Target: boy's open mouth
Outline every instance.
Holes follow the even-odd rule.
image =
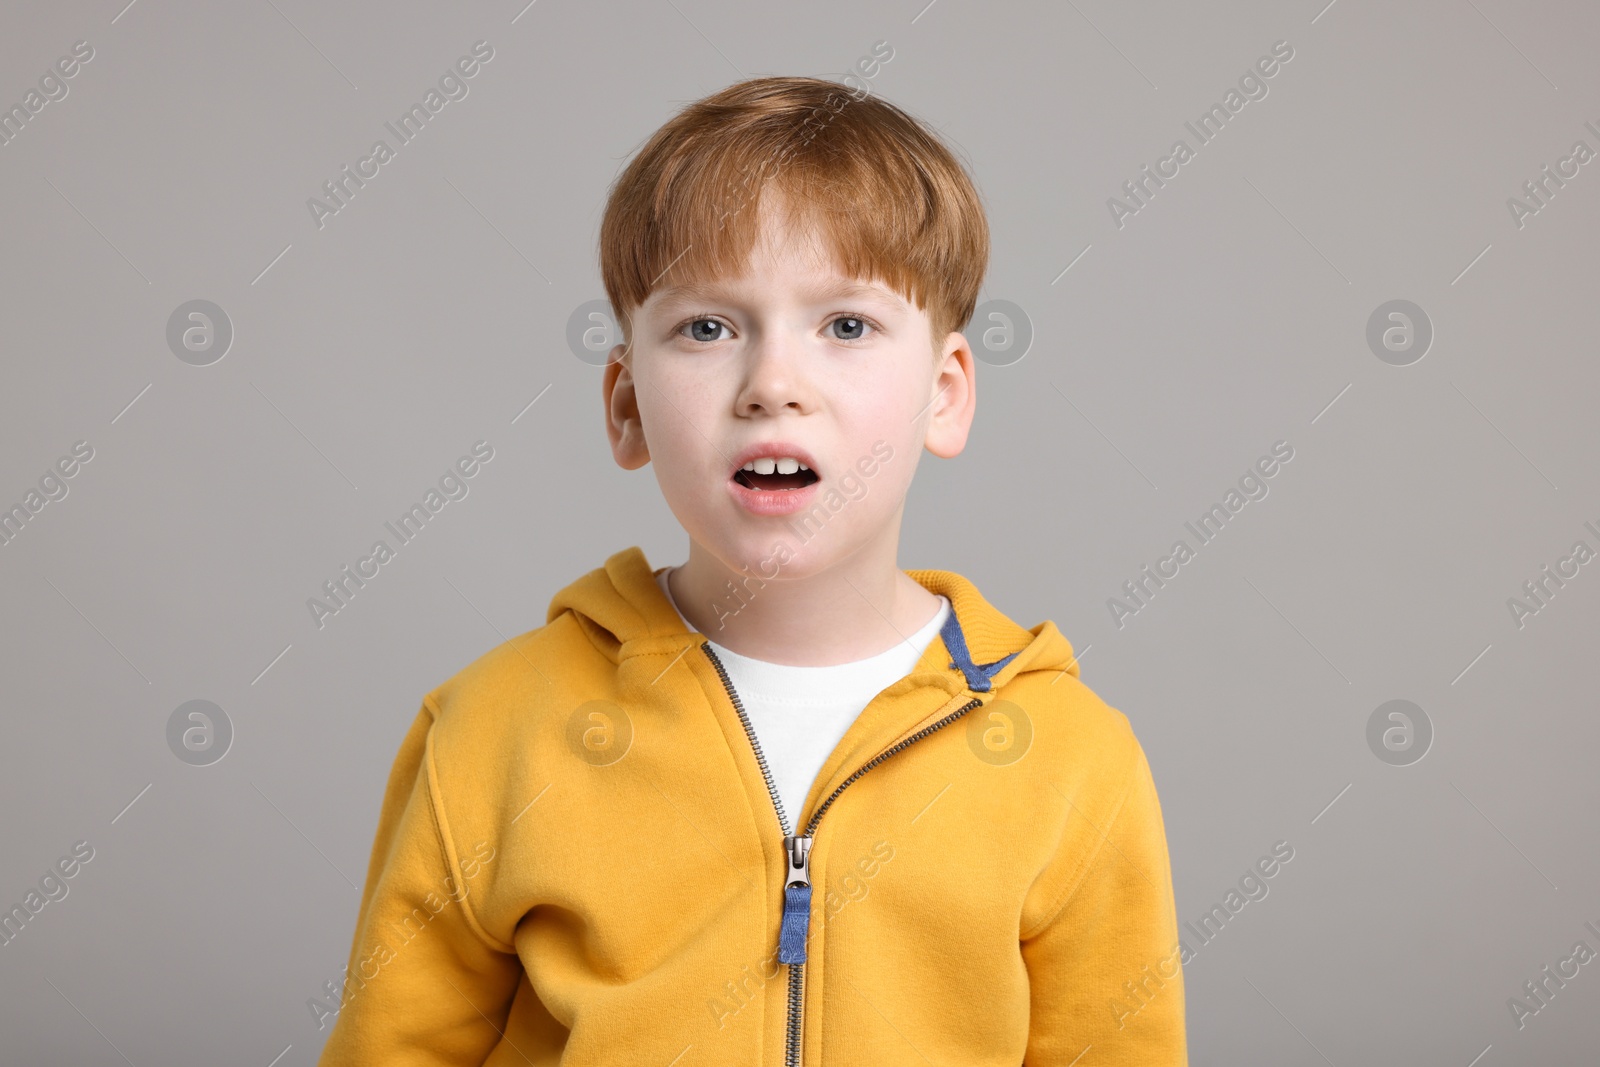
[[[749,444],[731,456],[729,480],[741,505],[759,514],[786,514],[812,495],[811,488],[823,479],[815,469],[816,460],[805,447],[794,441],[768,440]],[[792,497],[787,503],[780,502]]]
[[[734,473],[733,480],[746,488],[761,491],[801,489],[819,480],[814,471],[805,469],[789,474],[778,473],[764,474],[742,469]]]

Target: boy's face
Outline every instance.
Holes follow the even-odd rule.
[[[771,578],[778,543],[784,544],[783,577],[805,578],[864,551],[894,563],[904,500],[923,448],[948,458],[963,450],[975,407],[974,357],[962,333],[952,332],[933,349],[928,314],[879,283],[863,283],[836,273],[815,236],[791,227],[776,197],[763,201],[761,230],[744,276],[711,280],[700,292],[686,293],[667,276],[632,317],[632,349],[626,364],[619,344],[605,369],[603,389],[614,457],[627,470],[652,462],[667,504],[692,540],[734,572],[745,568]],[[818,479],[804,488],[778,489],[808,476],[734,477],[752,447],[762,456],[803,458]]]

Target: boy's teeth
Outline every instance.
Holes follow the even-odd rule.
[[[791,474],[801,470],[810,470],[806,465],[791,457],[762,457],[745,464],[743,470],[765,475],[774,473]]]

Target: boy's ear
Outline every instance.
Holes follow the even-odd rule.
[[[964,449],[975,412],[976,398],[975,360],[968,341],[962,332],[951,332],[946,339],[937,373],[932,384],[933,397],[925,442],[927,450],[942,458],[953,458]]]
[[[627,344],[619,344],[610,351],[602,376],[602,389],[608,438],[617,464],[627,470],[638,469],[649,462],[650,456],[643,432],[633,376],[629,366],[622,358],[627,349]]]

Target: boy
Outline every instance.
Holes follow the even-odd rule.
[[[1167,850],[1152,774],[1127,719],[1082,685],[1070,644],[1049,620],[1026,630],[996,609],[959,573],[896,568],[903,504],[922,448],[947,459],[962,451],[975,411],[974,357],[962,334],[987,265],[988,228],[973,184],[938,138],[894,106],[809,78],[760,78],[736,84],[683,110],[647,143],[613,187],[600,232],[603,281],[624,333],[601,383],[613,458],[627,470],[649,464],[691,547],[683,566],[653,569],[637,546],[620,551],[554,596],[544,626],[495,648],[429,694],[401,746],[383,803],[340,1010],[321,1064],[493,1064],[1053,1067],[1186,1064],[1183,987]],[[977,522],[1004,511],[985,498],[949,506],[951,522]]]

